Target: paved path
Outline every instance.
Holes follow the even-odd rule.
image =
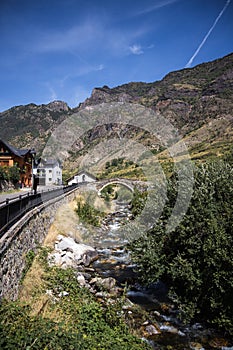
[[[1,203],[4,202],[5,202],[7,198],[8,199],[12,199],[17,198],[20,196],[18,195],[23,195],[29,192],[31,192],[31,188],[25,188],[17,191],[16,191],[8,193],[5,193],[3,191],[0,195],[0,205],[5,203]]]
[[[33,193],[31,188],[25,188],[21,189],[17,191],[17,190],[13,192],[9,193],[0,192],[0,206],[5,204],[6,199],[12,199],[10,200],[18,199],[20,195],[24,195],[28,193],[32,194]],[[59,186],[38,186],[37,190],[37,194],[38,193],[46,191],[53,189],[59,188]]]

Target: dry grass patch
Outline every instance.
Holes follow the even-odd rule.
[[[51,225],[47,235],[44,241],[44,245],[50,247],[54,247],[54,244],[58,235],[60,234],[66,236],[70,236],[77,240],[80,240],[81,238],[78,228],[79,220],[77,214],[75,213],[75,209],[77,204],[76,200],[73,200],[72,202],[66,203],[59,208],[56,214],[53,224]]]
[[[54,297],[46,292],[46,288],[45,284],[44,277],[46,273],[42,263],[40,261],[38,255],[34,260],[30,269],[27,273],[22,283],[22,284],[19,296],[19,300],[24,303],[30,306],[31,310],[30,315],[35,316],[39,315],[57,322],[59,320],[64,318],[58,304],[56,307],[54,304]]]

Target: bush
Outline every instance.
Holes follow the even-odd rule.
[[[146,276],[147,282],[154,282],[161,278],[170,288],[170,294],[178,303],[180,310],[180,314],[185,321],[196,320],[204,320],[233,334],[233,321],[232,317],[233,311],[233,262],[232,257],[233,235],[232,229],[233,215],[232,205],[233,201],[233,168],[228,164],[220,161],[195,168],[195,178],[194,191],[189,208],[183,220],[177,228],[171,233],[165,233],[165,227],[173,206],[177,189],[177,185],[174,177],[169,180],[168,189],[168,200],[162,216],[156,226],[143,237],[131,245],[133,258],[138,265],[142,275]]]
[[[143,349],[148,350],[148,346],[139,339],[130,334],[128,329],[121,319],[120,310],[117,306],[101,306],[87,290],[79,286],[74,270],[69,269],[51,268],[47,268],[47,272],[45,278],[45,290],[48,289],[52,292],[54,299],[47,302],[47,316],[51,311],[51,319],[43,317],[40,315],[33,316],[30,307],[17,301],[15,302],[9,302],[3,301],[0,307],[0,348],[3,350],[11,350],[16,349],[23,350],[27,349],[40,350],[72,350],[76,349],[85,350],[120,350],[139,350]],[[66,290],[67,294],[65,297],[59,297],[59,293]],[[54,319],[54,313],[56,316],[56,322]]]
[[[14,165],[14,166],[8,168],[8,172],[10,181],[12,181],[13,184],[19,183],[18,182],[20,179],[20,171],[18,167]]]
[[[0,166],[0,180],[10,181],[15,185],[20,179],[20,173],[19,168],[15,165],[11,167],[4,167]]]
[[[0,166],[0,180],[6,180],[7,182],[8,178],[8,174],[5,168],[5,167]]]
[[[97,227],[100,226],[100,222],[104,215],[102,212],[97,210],[86,202],[84,204],[81,200],[77,200],[77,207],[76,212],[78,215],[81,221]]]

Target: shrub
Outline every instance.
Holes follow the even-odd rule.
[[[232,257],[233,235],[232,229],[233,215],[232,205],[233,199],[233,169],[229,164],[219,161],[215,163],[206,164],[196,168],[195,175],[194,191],[188,211],[177,228],[172,233],[165,233],[166,224],[172,209],[176,197],[177,185],[174,177],[168,181],[168,201],[161,216],[159,221],[154,228],[143,237],[131,244],[131,248],[134,260],[138,265],[142,276],[146,276],[147,282],[154,282],[160,279],[167,283],[173,299],[177,301],[180,309],[180,314],[186,321],[195,320],[204,320],[233,334],[233,321],[232,317],[233,309],[233,262]]]
[[[18,167],[14,165],[14,166],[8,168],[8,172],[10,181],[12,181],[13,184],[19,183],[18,182],[20,179],[20,171]]]
[[[117,306],[101,306],[87,290],[79,286],[75,273],[72,269],[47,268],[45,279],[45,290],[49,289],[54,297],[54,299],[47,302],[47,318],[40,315],[33,316],[30,307],[17,301],[13,302],[3,301],[0,307],[0,348],[3,350],[19,349],[20,350],[29,349],[40,350],[44,349],[49,350],[72,350],[76,349],[85,350],[107,350],[111,349],[134,350],[148,349],[148,346],[130,333],[127,327],[121,319],[120,310]],[[67,294],[65,297],[59,297],[59,293],[66,290]],[[48,318],[50,309],[52,319]],[[54,319],[54,314],[56,314],[56,322]]]
[[[8,180],[8,174],[5,168],[5,167],[0,166],[0,180]]]
[[[77,207],[76,212],[78,215],[81,221],[85,222],[94,226],[100,226],[100,220],[104,215],[105,214],[98,210],[97,210],[86,202],[84,203],[80,200],[78,200],[77,203]]]

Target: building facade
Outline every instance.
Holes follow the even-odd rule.
[[[20,174],[20,178],[19,182],[22,187],[24,186],[29,187],[32,185],[32,165],[35,153],[35,151],[31,149],[18,149],[10,145],[4,141],[0,139],[0,166],[6,169],[10,167],[16,166],[19,170]]]
[[[39,185],[45,186],[58,185],[62,185],[62,166],[60,162],[58,160],[54,159],[42,159],[39,165],[34,171],[35,175],[38,176],[39,180]]]
[[[84,170],[79,171],[77,174],[72,177],[67,181],[68,185],[76,184],[80,184],[88,182],[93,182],[97,181],[96,177]]]

